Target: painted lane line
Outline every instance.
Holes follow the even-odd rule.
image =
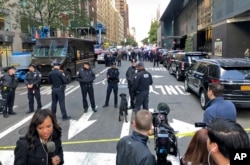
[[[32,118],[33,114],[31,114],[25,118],[14,125],[10,127],[4,131],[0,133],[0,139],[2,138],[8,134],[13,131],[27,122]],[[47,104],[43,107],[42,107],[43,109],[47,108],[51,106],[51,102]]]
[[[64,164],[67,165],[89,165],[87,164],[94,165],[110,165],[115,164],[116,160],[116,154],[114,153],[100,153],[82,152],[65,152],[65,151],[63,152],[64,158]],[[12,150],[8,150],[6,151],[0,151],[1,159],[1,161],[3,165],[7,165],[14,164],[14,151]]]
[[[129,135],[130,128],[131,124],[132,110],[133,109],[129,110],[128,111],[128,117],[127,115],[128,122],[124,122],[126,121],[124,120],[122,127],[120,138],[124,137],[125,136]]]

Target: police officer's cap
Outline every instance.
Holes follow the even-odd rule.
[[[158,111],[167,113],[167,115],[170,111],[170,108],[169,107],[166,103],[162,102],[160,102],[157,106]]]
[[[54,65],[52,66],[61,66],[61,64],[57,62],[52,64]]]
[[[29,67],[34,67],[35,69],[36,65],[34,64],[30,64]]]
[[[16,70],[17,69],[13,66],[9,66],[11,67],[8,67],[8,70],[12,69]]]
[[[144,67],[144,63],[140,62],[139,62],[137,66],[138,67],[142,66],[143,67]]]
[[[131,62],[137,62],[137,59],[131,59]]]

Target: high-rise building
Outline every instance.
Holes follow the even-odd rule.
[[[126,39],[129,35],[129,25],[128,10],[128,6],[126,0],[115,0],[116,2],[116,8],[120,13],[124,21],[124,36]]]

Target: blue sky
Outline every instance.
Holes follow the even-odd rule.
[[[152,18],[155,18],[158,6],[160,5],[160,9],[161,13],[164,11],[167,6],[169,2],[169,0],[127,0],[127,1],[129,8],[129,18],[130,28],[133,27],[135,27],[136,31],[136,36],[135,36],[137,41],[141,41],[143,39],[148,36],[148,31],[149,31]]]

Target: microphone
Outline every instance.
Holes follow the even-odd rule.
[[[48,152],[50,153],[54,153],[56,149],[55,143],[52,141],[51,141],[46,144]]]

